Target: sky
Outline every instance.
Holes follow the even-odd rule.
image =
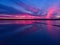
[[[57,6],[55,5],[59,6],[56,8],[59,8],[60,6],[60,0],[0,0],[0,14],[15,14],[26,13],[30,13],[30,14],[38,12],[39,10],[48,11],[46,10],[54,5]]]

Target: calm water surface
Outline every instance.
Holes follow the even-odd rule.
[[[0,20],[0,45],[60,45],[60,20]]]

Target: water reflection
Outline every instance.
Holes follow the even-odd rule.
[[[35,22],[41,22],[38,20],[0,20],[0,24],[31,24]]]
[[[59,20],[58,23],[55,23],[57,22],[56,20],[54,21],[47,20],[46,23],[49,25],[46,25],[48,34],[51,35],[52,38],[58,40],[56,39],[60,40],[58,39],[60,34],[59,33],[60,27],[58,28],[57,26],[60,26],[58,24],[59,23],[60,25]],[[55,25],[57,24],[57,25],[56,27]],[[56,31],[56,29],[57,29],[57,30]]]
[[[60,20],[0,20],[0,35],[1,35],[1,38],[0,39],[2,38],[5,38],[9,36],[18,35],[20,36],[20,38],[26,36],[26,35],[30,35],[31,37],[33,37],[32,35],[37,36],[33,38],[38,38],[39,39],[43,37],[45,39],[46,37],[45,36],[46,36],[53,39],[53,40],[60,41]],[[45,38],[44,37],[45,37]]]

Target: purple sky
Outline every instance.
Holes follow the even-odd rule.
[[[22,12],[27,13],[31,13],[33,12],[29,11],[30,10],[26,8],[29,6],[33,6],[31,7],[38,9],[42,9],[46,11],[50,6],[51,8],[51,5],[55,4],[59,5],[57,6],[60,7],[60,0],[0,0],[0,13],[6,13],[4,12],[9,13],[13,13],[13,14],[17,12],[18,13]],[[29,5],[25,7],[21,6],[21,4],[27,5]],[[3,6],[2,7],[2,5],[3,5]],[[6,8],[3,8],[4,7]]]

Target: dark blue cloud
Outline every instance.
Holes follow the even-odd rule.
[[[5,5],[0,4],[0,14],[19,14],[23,12],[17,10],[12,7],[9,7]]]
[[[26,8],[20,5],[24,4],[25,5],[26,4],[30,6],[33,6],[35,8],[41,9],[39,8],[44,9],[46,9],[54,3],[58,2],[59,4],[60,2],[60,0],[37,0],[39,1],[35,0],[0,0],[0,14],[6,14],[4,13],[9,14],[19,14],[23,12],[23,13],[27,12],[25,13],[30,13],[29,9],[26,9],[27,7]]]
[[[0,14],[16,14],[27,13],[31,13],[25,9],[23,9],[25,8],[20,5],[23,4],[23,2],[21,0],[19,3],[19,0],[18,1],[14,0],[0,0]]]

